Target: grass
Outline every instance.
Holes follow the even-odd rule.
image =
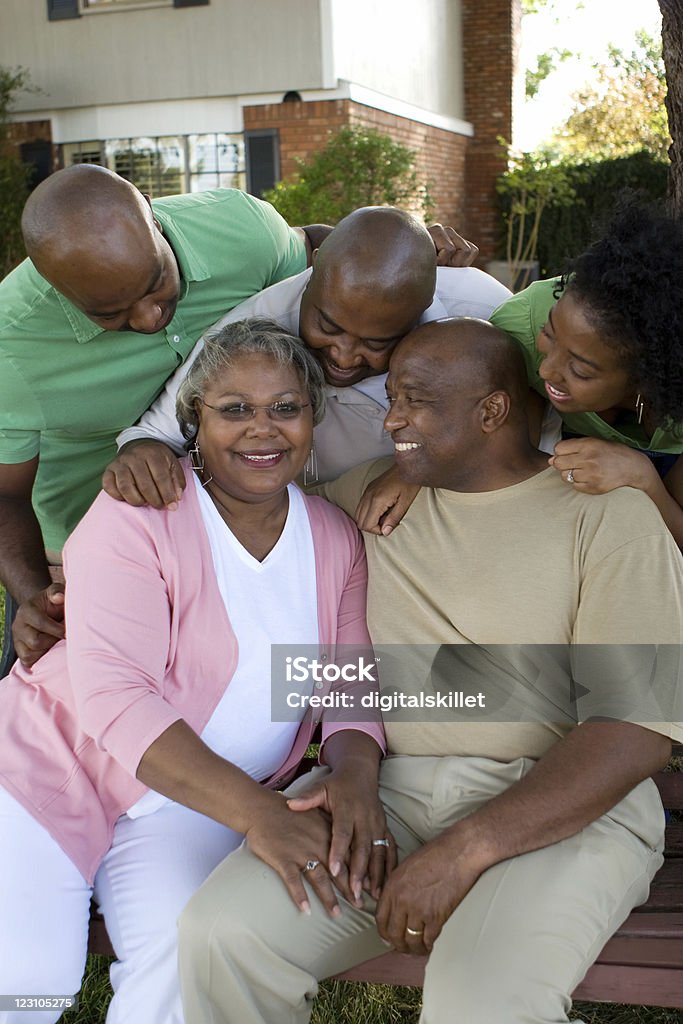
[[[329,981],[321,983],[319,996],[314,1007],[310,1024],[418,1024],[421,992],[414,988],[362,985],[346,982]],[[623,1006],[615,1004],[576,1003],[569,1019],[586,1024],[683,1024],[683,1014],[681,1010]],[[78,1008],[63,1015],[62,1024],[104,1024],[111,993],[108,980],[108,959],[104,957],[90,957]]]
[[[314,1007],[311,1024],[418,1024],[421,993],[418,989],[328,981],[321,984],[319,997]],[[89,956],[78,1006],[61,1017],[61,1024],[104,1024],[111,993],[109,982],[109,958],[100,956]],[[576,1003],[569,1019],[586,1024],[683,1024],[683,1010],[625,1006],[615,1004],[598,1004]],[[0,635],[4,620],[4,597],[0,587]],[[677,764],[679,771],[683,765]]]

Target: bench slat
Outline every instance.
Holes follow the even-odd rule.
[[[616,933],[616,936],[631,937],[658,937],[677,940],[683,942],[683,913],[646,912],[637,907]]]
[[[642,966],[683,969],[683,942],[678,939],[674,941],[660,936],[654,937],[627,937],[617,936],[608,941],[598,958],[597,963]]]
[[[666,859],[662,867],[658,872],[653,882],[647,902],[642,907],[643,911],[654,910],[670,912],[683,912],[683,860],[676,858],[672,860]]]
[[[679,858],[683,857],[683,822],[672,822],[667,826],[666,835],[666,857]]]
[[[679,970],[670,970],[645,967],[602,965],[598,963],[590,969],[585,979],[574,992],[573,997],[580,1000],[677,1008],[683,1007],[683,973]]]
[[[662,801],[665,807],[674,810],[678,810],[683,809],[683,772],[675,771],[668,771],[666,772],[658,772],[653,777],[659,790]]]

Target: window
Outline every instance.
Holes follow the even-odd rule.
[[[246,188],[244,142],[242,134],[211,133],[182,136],[122,138],[62,145],[62,164],[67,166],[77,163],[97,163],[115,171],[153,197],[225,187]]]
[[[76,0],[80,5],[80,12],[85,14],[127,8],[167,7],[172,6],[178,8],[209,5],[210,0]]]
[[[165,6],[171,6],[174,0],[80,0],[81,12],[85,14],[90,13],[123,8],[131,8]]]
[[[218,187],[230,187],[245,188],[246,184],[245,167],[244,140],[241,134],[188,135],[188,147],[189,191],[195,192]]]
[[[172,6],[176,8],[182,8],[208,5],[211,0],[47,0],[47,12],[49,21],[78,18],[85,14],[92,14],[134,9]]]

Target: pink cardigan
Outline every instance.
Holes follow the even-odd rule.
[[[65,547],[68,644],[60,642],[30,671],[17,664],[0,689],[0,782],[54,837],[90,883],[111,842],[114,822],[148,790],[134,776],[144,751],[174,722],[183,718],[198,734],[203,730],[233,674],[237,659],[237,643],[219,592],[208,541],[188,467],[188,485],[176,512],[126,506],[101,493]],[[361,538],[347,516],[321,499],[306,497],[315,555],[320,645],[333,657],[335,644],[370,645],[365,620],[366,562]],[[288,758],[267,784],[274,787],[286,781],[301,760],[319,719],[323,720],[323,738],[342,728],[356,727],[372,735],[383,748],[383,731],[380,723],[328,723],[309,711],[302,723]]]

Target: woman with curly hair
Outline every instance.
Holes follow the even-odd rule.
[[[556,446],[550,462],[570,485],[585,493],[603,493],[624,485],[645,491],[654,501],[678,544],[683,547],[683,393],[683,225],[654,210],[629,203],[614,218],[603,237],[577,259],[566,276],[536,283],[498,307],[490,321],[514,337],[523,347],[530,385],[553,405],[563,421],[563,438]]]

